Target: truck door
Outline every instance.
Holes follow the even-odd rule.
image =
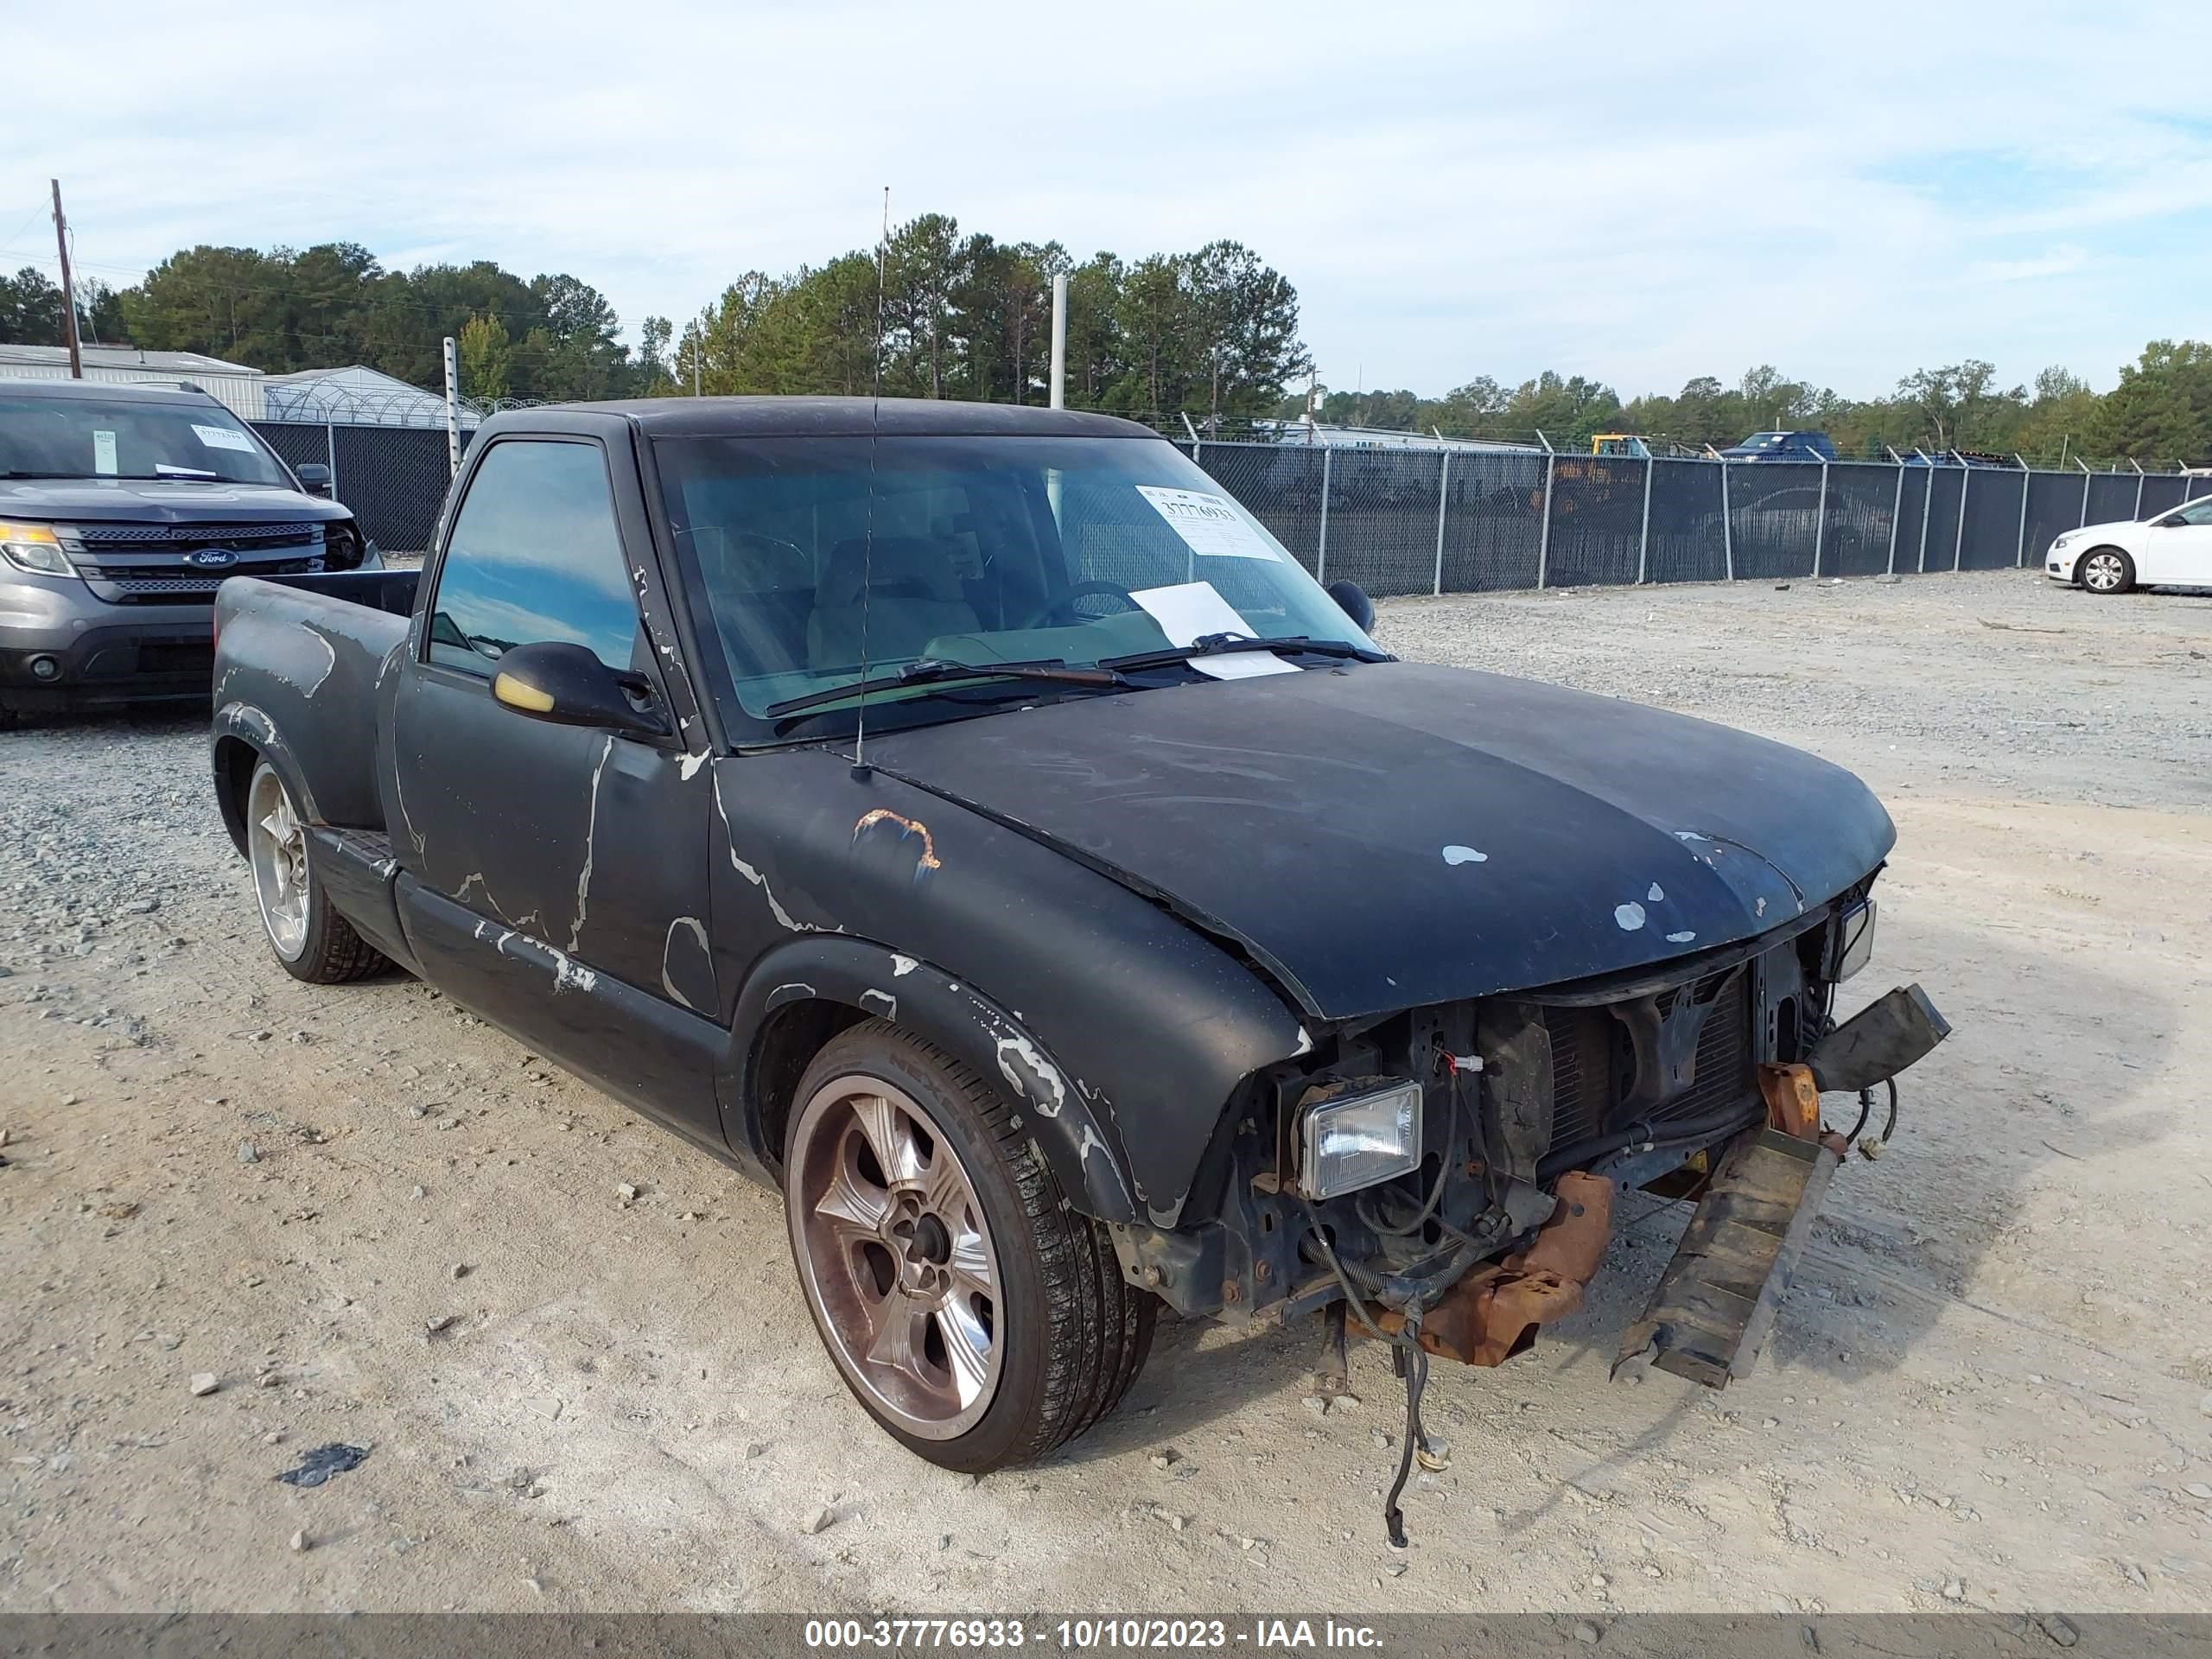
[[[714,1145],[721,1144],[711,1070],[721,1040],[706,949],[706,860],[711,791],[689,779],[681,744],[546,722],[501,705],[490,683],[503,651],[523,643],[560,640],[586,646],[610,666],[645,675],[666,702],[639,620],[632,572],[651,560],[640,504],[632,467],[593,437],[507,436],[495,440],[476,461],[425,582],[434,584],[395,702],[387,819],[405,875],[399,883],[402,918],[429,976],[459,1001],[620,1097]]]

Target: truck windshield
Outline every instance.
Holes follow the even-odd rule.
[[[827,438],[666,437],[654,443],[668,518],[715,630],[735,697],[747,716],[832,688],[912,663],[1092,664],[1222,634],[1328,640],[1370,650],[1372,644],[1257,520],[1168,442],[1135,438],[904,436]],[[962,712],[953,693],[915,689],[913,697],[936,696],[939,713]],[[1020,689],[1033,696],[1052,690],[1032,682]]]
[[[92,479],[105,477],[238,482],[289,488],[291,481],[238,418],[218,405],[120,398],[0,394],[0,476]]]

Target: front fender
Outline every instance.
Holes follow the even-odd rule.
[[[1018,1122],[1078,1211],[1111,1223],[1137,1220],[1123,1149],[1107,1141],[1084,1085],[1009,1013],[950,973],[874,942],[846,935],[817,934],[791,940],[764,955],[739,993],[731,1043],[717,1077],[726,1136],[767,1167],[777,1167],[782,1154],[764,1121],[764,1103],[754,1083],[761,1031],[774,1011],[798,1001],[836,1002],[890,1021],[938,1046],[987,1077],[997,1077],[1025,1107]]]

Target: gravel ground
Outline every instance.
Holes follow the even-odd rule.
[[[1412,1550],[1393,1555],[1376,1516],[1400,1414],[1384,1356],[1355,1352],[1357,1402],[1316,1414],[1304,1401],[1311,1333],[1169,1325],[1123,1413],[1045,1465],[969,1483],[911,1459],[871,1427],[834,1376],[794,1289],[773,1197],[674,1141],[406,979],[316,990],[277,970],[207,795],[199,718],[149,715],[43,725],[0,737],[0,1610],[1149,1608],[1857,1611],[1993,1607],[2149,1611],[2212,1609],[2212,1160],[2199,1080],[2211,1067],[2212,601],[2158,594],[2104,601],[2010,575],[1408,601],[1383,607],[1381,637],[1403,654],[1503,669],[1669,705],[1804,744],[1867,775],[1900,823],[1870,992],[1923,979],[1958,1034],[1910,1077],[1897,1144],[1840,1173],[1766,1359],[1717,1395],[1656,1374],[1636,1388],[1605,1381],[1617,1334],[1660,1270],[1686,1212],[1639,1197],[1584,1313],[1502,1370],[1439,1369],[1428,1401],[1452,1461],[1408,1496]],[[360,1466],[308,1488],[274,1478],[331,1441],[368,1449]]]

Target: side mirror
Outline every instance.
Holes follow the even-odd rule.
[[[294,469],[302,489],[308,494],[326,498],[331,495],[331,473],[327,466],[318,463],[304,463]]]
[[[518,713],[557,724],[590,728],[629,735],[659,737],[667,735],[668,725],[650,702],[651,685],[643,677],[610,669],[586,647],[568,642],[542,642],[511,647],[499,658],[493,683],[493,696],[500,704]]]
[[[1372,601],[1357,584],[1347,580],[1339,580],[1327,585],[1325,591],[1350,619],[1364,632],[1371,629],[1375,613]]]

